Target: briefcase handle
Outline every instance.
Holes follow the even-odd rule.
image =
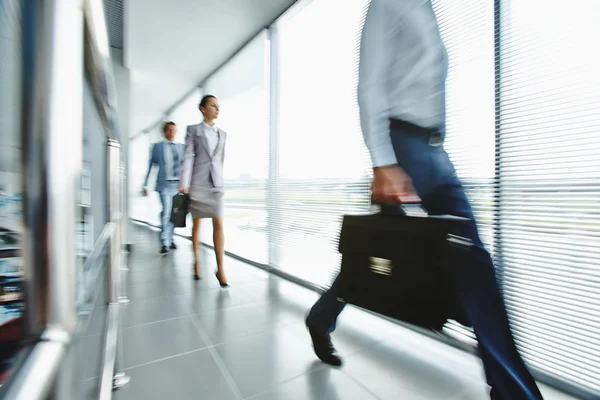
[[[406,203],[394,205],[386,204],[382,204],[372,203],[379,205],[381,214],[389,215],[410,216],[416,216],[425,217],[429,215],[427,210],[424,208],[420,202],[415,202],[411,203]]]

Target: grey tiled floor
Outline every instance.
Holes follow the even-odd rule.
[[[163,257],[158,255],[156,233],[147,228],[134,225],[135,245],[130,268],[128,287],[131,302],[124,306],[122,363],[132,382],[115,393],[115,400],[145,399],[268,400],[307,400],[434,399],[471,400],[486,399],[488,391],[479,360],[473,356],[351,307],[342,314],[334,338],[336,346],[345,359],[344,368],[336,369],[323,365],[313,355],[309,338],[303,326],[303,315],[319,295],[308,290],[233,259],[226,259],[226,268],[231,288],[220,289],[212,272],[214,268],[213,254],[203,250],[204,280],[193,281],[191,275],[191,247],[189,241],[177,239],[180,248]],[[570,398],[542,386],[547,400],[565,400]]]

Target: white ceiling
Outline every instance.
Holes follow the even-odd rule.
[[[260,30],[266,27],[297,0],[294,0],[127,0],[124,11],[124,65],[131,70],[130,115],[130,136],[134,135],[158,120],[165,111],[229,58]]]

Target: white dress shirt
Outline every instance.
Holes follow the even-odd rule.
[[[211,156],[213,155],[219,141],[219,136],[218,129],[216,125],[216,124],[212,126],[208,125],[205,121],[203,123],[205,127],[205,133],[207,138],[208,148]]]
[[[362,32],[360,53],[359,82],[357,91],[362,131],[366,145],[369,149],[374,167],[389,165],[397,163],[390,136],[390,119],[399,119],[422,127],[444,130],[445,120],[445,82],[448,66],[447,53],[441,38],[433,9],[430,0],[371,0]]]
[[[169,181],[179,181],[180,177],[181,169],[182,156],[181,147],[179,144],[165,140],[163,143],[163,147],[165,162],[165,179]],[[174,155],[174,151],[178,151],[180,166],[177,173],[175,173]]]

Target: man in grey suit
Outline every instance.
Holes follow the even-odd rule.
[[[177,247],[173,241],[174,226],[170,221],[170,217],[173,197],[177,192],[180,179],[183,150],[184,146],[174,142],[176,131],[176,124],[170,120],[163,125],[163,132],[166,140],[156,143],[152,146],[147,174],[145,178],[143,192],[146,197],[148,194],[147,185],[153,166],[158,165],[158,171],[155,189],[159,194],[162,206],[161,217],[161,235],[160,233],[161,246],[160,253],[164,254],[168,253],[168,249],[176,249]]]

